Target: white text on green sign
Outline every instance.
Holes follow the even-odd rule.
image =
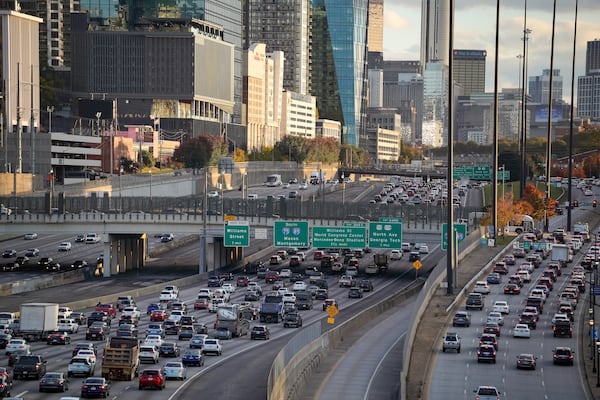
[[[363,227],[313,227],[313,232],[312,237],[313,247],[322,248],[364,248],[366,243],[366,229]]]
[[[274,247],[309,247],[309,230],[307,221],[274,221]]]
[[[369,247],[374,248],[383,248],[387,249],[394,248],[400,248],[402,243],[402,223],[382,222],[371,222],[369,225]]]
[[[249,226],[247,221],[226,221],[226,224],[224,228],[224,247],[249,247]]]

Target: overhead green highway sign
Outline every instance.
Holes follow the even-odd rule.
[[[366,227],[358,227],[342,226],[340,227],[313,227],[312,232],[312,246],[318,248],[362,248],[366,247]]]
[[[378,222],[369,222],[369,247],[372,248],[395,249],[400,249],[402,242],[402,222],[384,222],[380,221]]]
[[[250,238],[249,230],[249,226],[248,221],[225,221],[224,232],[224,247],[249,247]]]
[[[291,247],[306,248],[310,247],[309,238],[309,226],[307,221],[274,221],[274,247]]]

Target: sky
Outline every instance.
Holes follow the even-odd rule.
[[[500,4],[498,83],[499,88],[519,88],[520,61],[517,56],[523,52],[523,24],[525,1],[527,1],[527,28],[531,30],[528,43],[529,47],[527,63],[528,76],[542,75],[542,69],[550,69],[553,0],[498,0]],[[493,92],[494,82],[494,71],[496,16],[497,0],[455,0],[455,22],[454,49],[487,50],[486,71],[486,91]],[[421,0],[384,0],[384,60],[420,60]],[[563,99],[570,103],[571,87],[574,24],[576,0],[557,0],[554,55],[554,69],[559,69],[563,80]],[[600,27],[597,23],[600,18],[600,0],[578,0],[578,11],[575,80],[575,96],[577,89],[577,77],[585,74],[585,57],[587,42],[596,39],[600,39]]]

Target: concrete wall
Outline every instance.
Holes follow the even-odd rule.
[[[16,184],[16,193],[19,194],[29,193],[32,192],[32,183],[33,179],[31,174],[25,173],[21,174],[5,173],[0,173],[0,196],[8,196],[14,194],[15,186]],[[8,204],[5,206],[9,206]]]

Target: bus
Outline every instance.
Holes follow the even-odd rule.
[[[245,335],[249,332],[250,322],[247,307],[237,304],[226,304],[218,307],[217,312],[217,319],[215,323],[215,329],[220,328],[227,328],[231,333],[233,338]]]
[[[532,232],[534,227],[534,221],[532,217],[528,215],[521,215],[517,214],[510,220],[508,224],[505,228],[505,234],[510,235],[519,235],[525,232]]]

